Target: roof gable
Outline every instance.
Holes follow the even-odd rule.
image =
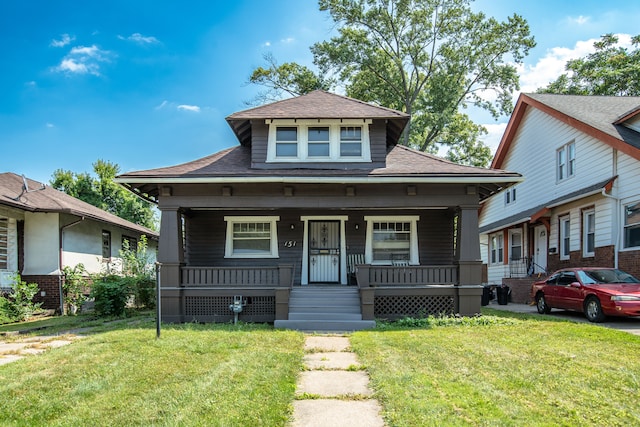
[[[98,221],[137,232],[154,238],[158,233],[119,217],[53,188],[13,173],[0,173],[0,204],[24,211],[35,212],[46,212],[65,213],[89,218]],[[28,192],[24,187],[26,182]]]
[[[527,108],[536,108],[570,126],[591,136],[640,161],[640,133],[635,131],[620,123],[620,119],[628,120],[636,114],[640,105],[640,97],[593,96],[573,95],[541,94],[521,94],[507,126],[493,160],[491,167],[500,169],[509,150]]]

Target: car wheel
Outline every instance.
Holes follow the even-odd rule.
[[[603,314],[601,304],[598,298],[594,296],[589,296],[586,300],[584,304],[584,312],[587,319],[591,322],[598,323],[604,321],[606,316]]]
[[[536,305],[538,313],[543,314],[549,314],[551,310],[551,309],[547,304],[544,295],[545,294],[539,293],[536,296],[535,301],[536,299]]]

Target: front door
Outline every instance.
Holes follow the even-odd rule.
[[[339,283],[340,279],[340,221],[309,221],[309,283]]]
[[[546,227],[544,225],[535,227],[534,236],[534,250],[535,252],[533,257],[534,265],[533,273],[545,273],[547,265],[547,253],[548,249],[547,242],[547,234]]]

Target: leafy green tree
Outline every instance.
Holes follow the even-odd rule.
[[[294,86],[289,83],[299,71],[291,62],[279,66],[273,61],[268,69],[268,78],[253,78],[266,73],[256,71],[249,80],[274,90],[296,94],[316,88],[333,88],[339,82],[345,89],[348,96],[400,110],[412,115],[412,121],[405,131],[403,143],[427,152],[436,152],[441,146],[450,147],[449,158],[469,164],[486,165],[490,158],[489,149],[476,139],[487,130],[473,123],[462,110],[470,105],[486,109],[496,118],[512,111],[512,91],[519,89],[519,79],[514,63],[519,63],[535,44],[527,23],[521,16],[515,14],[503,22],[472,11],[468,0],[319,0],[320,9],[328,12],[336,24],[338,35],[329,40],[314,44],[311,49],[318,72],[313,79],[311,69],[303,66],[304,80],[315,84]]]
[[[59,169],[54,172],[50,183],[52,187],[127,220],[154,230],[157,230],[157,220],[152,205],[142,200],[114,182],[114,178],[119,172],[119,166],[108,161],[98,160],[92,165],[97,178],[88,173],[76,173]]]
[[[640,35],[635,36],[631,39],[633,50],[618,45],[619,38],[612,34],[606,34],[593,44],[596,51],[583,58],[569,60],[565,66],[567,73],[563,74],[544,88],[537,91],[541,93],[548,93],[586,95],[634,96],[640,96]]]

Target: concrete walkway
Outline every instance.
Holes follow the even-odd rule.
[[[381,427],[385,425],[380,413],[382,409],[377,401],[371,397],[373,393],[369,386],[369,377],[357,360],[356,355],[350,351],[349,338],[341,336],[323,336],[307,335],[305,342],[304,370],[299,378],[296,392],[297,398],[294,402],[294,418],[291,427]]]
[[[56,348],[70,344],[75,340],[82,337],[74,335],[67,335],[63,336],[37,336],[7,341],[0,341],[0,365],[10,363],[28,356],[44,352],[51,348]]]

